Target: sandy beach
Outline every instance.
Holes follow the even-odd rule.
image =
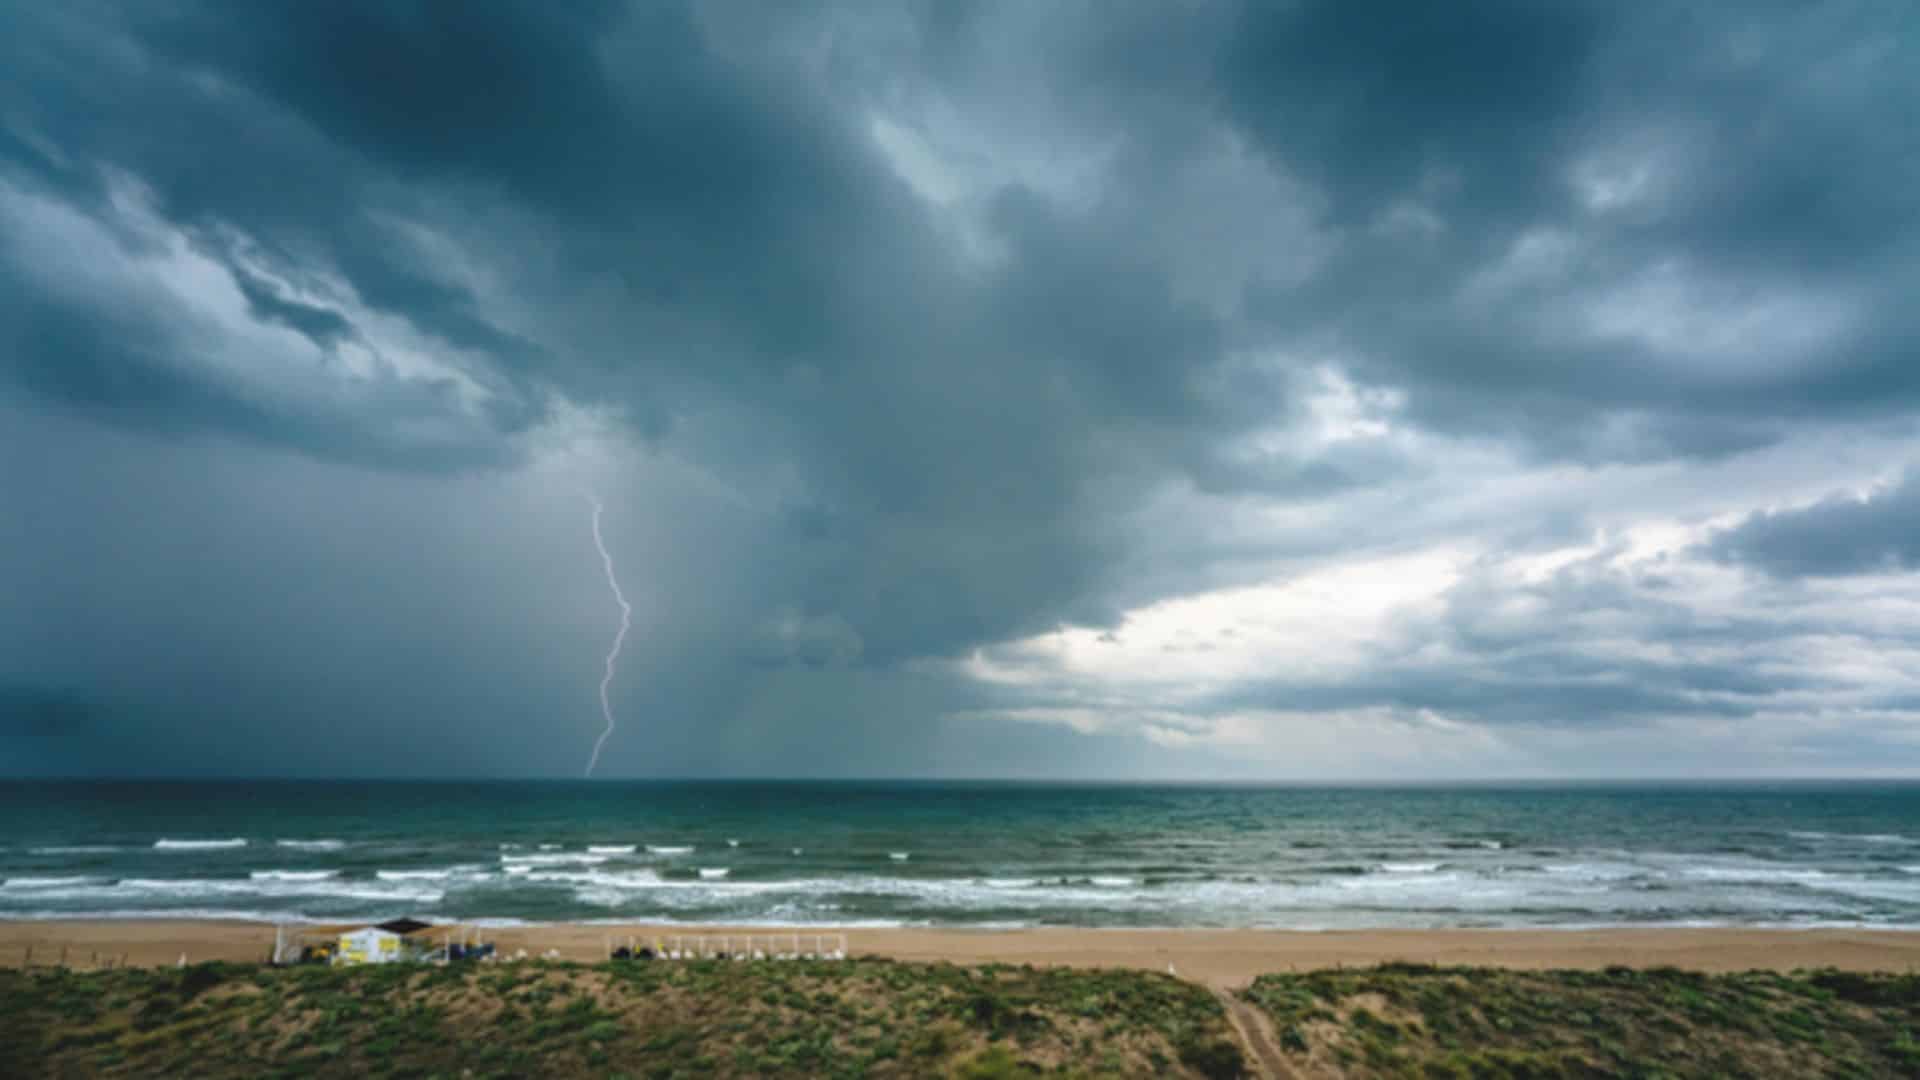
[[[805,927],[795,933],[845,933],[850,955],[970,964],[992,962],[1165,970],[1221,988],[1243,985],[1260,973],[1401,961],[1525,969],[1671,966],[1713,972],[1829,967],[1902,972],[1920,969],[1920,932],[1843,929],[1627,928],[1572,930],[1388,930],[1319,932],[1256,930],[1071,929],[978,930],[930,928],[844,929]],[[160,965],[211,960],[258,962],[268,957],[276,934],[272,925],[235,921],[153,920],[0,921],[0,966],[66,964],[81,969],[117,964]],[[480,934],[510,955],[522,949],[535,956],[554,950],[569,960],[601,960],[608,943],[692,933],[727,934],[725,927],[558,924],[482,930]],[[763,935],[775,932],[759,926],[732,933]]]

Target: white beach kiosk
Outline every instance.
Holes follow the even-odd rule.
[[[408,938],[422,931],[434,929],[432,925],[420,920],[403,917],[339,934],[337,949],[329,961],[334,965],[378,964],[418,958],[426,950],[420,938]]]
[[[401,956],[401,936],[378,927],[371,926],[339,935],[339,947],[330,961],[335,966],[397,962]]]

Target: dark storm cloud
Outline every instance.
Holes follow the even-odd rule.
[[[1785,577],[1896,573],[1920,566],[1920,474],[1910,469],[1890,488],[1863,498],[1840,494],[1803,508],[1759,513],[1715,536],[1707,548],[1715,557],[1754,566],[1771,574]]]
[[[1920,283],[1913,236],[1920,167],[1910,110],[1920,67],[1897,13],[1869,5],[1692,5],[1681,11],[1595,3],[1183,5],[825,5],[769,12],[710,4],[422,3],[7,5],[0,19],[0,395],[91,424],[275,461],[290,450],[330,467],[379,466],[392,488],[527,464],[576,408],[612,416],[658,459],[689,463],[756,505],[738,520],[691,496],[668,519],[694,545],[722,533],[739,578],[691,627],[659,626],[649,712],[692,734],[704,715],[750,714],[753,678],[818,677],[808,732],[892,698],[856,677],[1073,625],[1112,626],[1130,606],[1247,576],[1266,563],[1429,539],[1388,533],[1449,478],[1419,439],[1459,440],[1520,462],[1649,463],[1727,460],[1819,430],[1911,413],[1920,325],[1898,297]],[[1433,637],[1488,665],[1479,677],[1438,661],[1311,691],[1325,700],[1581,717],[1732,711],[1794,681],[1706,662],[1602,659],[1582,636],[1503,643],[1474,614],[1502,596],[1463,590]],[[1163,504],[1323,513],[1326,534],[1220,539]],[[1322,367],[1394,402],[1374,427],[1316,412]],[[1500,535],[1581,533],[1586,519],[1561,505],[1544,527],[1524,505],[1502,512]],[[1641,588],[1632,603],[1653,638],[1697,632]],[[921,711],[977,706],[968,687],[942,683],[912,701]],[[1780,549],[1755,521],[1720,541],[1730,557]],[[877,741],[908,757],[933,745],[924,731]],[[726,722],[716,721],[700,761],[727,762]],[[1557,593],[1541,602],[1570,616],[1600,600]],[[258,497],[235,497],[220,510],[246,522]],[[394,603],[429,609],[432,599],[396,586]]]

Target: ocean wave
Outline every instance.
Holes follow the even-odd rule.
[[[1562,875],[1592,881],[1619,881],[1644,876],[1649,872],[1647,868],[1634,865],[1612,862],[1574,862],[1570,863],[1550,863],[1541,865],[1538,869],[1550,875]]]
[[[555,843],[542,843],[537,846],[540,851],[557,851],[561,849],[563,845]]]
[[[589,845],[586,850],[591,854],[600,855],[624,855],[635,854],[638,845],[632,844],[623,845]]]
[[[1384,862],[1379,865],[1379,870],[1388,873],[1428,873],[1439,870],[1441,864],[1437,862]]]
[[[110,890],[101,891],[116,894],[131,893],[179,897],[187,899],[220,896],[289,898],[300,897],[428,904],[440,902],[444,894],[440,889],[385,887],[373,882],[332,880],[308,881],[202,879],[123,879]]]
[[[909,860],[910,856],[910,852],[889,852],[889,859],[896,862],[905,862]]]
[[[717,880],[726,878],[730,872],[729,868],[700,868],[698,871],[700,878],[704,880]]]
[[[275,839],[276,846],[297,850],[320,851],[334,851],[344,849],[348,844],[340,839]]]
[[[340,874],[340,870],[288,870],[275,869],[250,871],[249,878],[258,881],[277,881],[300,882],[322,881],[334,878]]]
[[[456,866],[426,869],[378,870],[374,873],[377,879],[385,881],[429,881],[446,880],[456,876],[484,873],[483,867],[471,864],[465,864]],[[511,867],[507,869],[509,873],[514,872]]]
[[[726,844],[732,848],[738,848],[741,842],[737,839],[727,839]]]
[[[248,841],[243,838],[213,839],[179,839],[161,838],[152,845],[155,850],[216,850],[240,848],[248,846]]]
[[[111,880],[85,876],[22,876],[20,877],[8,877],[0,884],[0,888],[15,889],[37,889],[73,886],[94,883],[104,883]]]
[[[596,865],[606,862],[610,856],[588,853],[548,853],[528,855],[502,854],[498,857],[503,864],[537,866],[579,864]]]
[[[1787,835],[1798,839],[1815,840],[1833,840],[1837,841],[1889,845],[1905,845],[1920,844],[1920,839],[1899,834],[1883,833],[1858,834],[1805,830],[1790,830]]]
[[[649,854],[667,856],[681,856],[693,853],[695,849],[692,845],[646,845],[646,850]]]
[[[1832,876],[1825,871],[1808,868],[1792,868],[1768,866],[1697,866],[1681,869],[1683,877],[1716,881],[1770,883],[1795,883],[1825,879]]]
[[[652,870],[642,868],[629,870],[611,871],[592,870],[586,871],[535,871],[525,876],[527,880],[549,884],[562,884],[609,888],[648,888],[663,884],[663,880]]]
[[[181,903],[258,899],[377,902],[381,903],[438,904],[444,893],[436,889],[384,887],[375,882],[334,880],[292,881],[265,879],[164,879],[130,878],[111,883],[100,881],[34,889],[24,895],[37,902],[64,901],[89,905],[159,903],[177,906]],[[95,914],[91,909],[78,909],[77,913]]]
[[[127,850],[123,847],[114,845],[55,845],[28,849],[30,855],[42,856],[107,854]]]

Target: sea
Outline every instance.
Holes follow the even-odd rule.
[[[1920,926],[1920,783],[1806,783],[1347,787],[891,782],[11,782],[0,784],[0,917],[214,917],[285,921],[411,916],[501,924],[583,920],[748,925],[1378,928],[1383,927]]]

